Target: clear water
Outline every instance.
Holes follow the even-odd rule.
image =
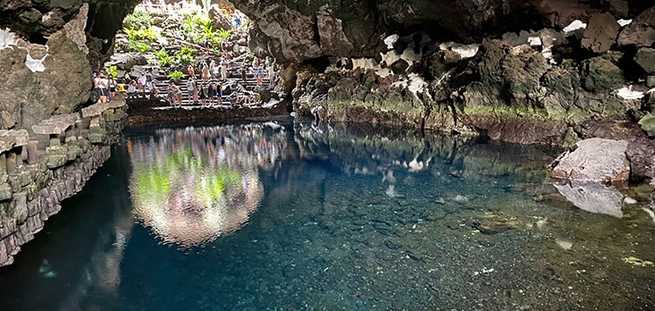
[[[655,261],[655,227],[651,209],[643,204],[623,205],[623,194],[609,188],[587,188],[574,185],[552,186],[544,168],[558,151],[537,147],[482,143],[441,136],[420,137],[401,131],[301,125],[283,126],[270,123],[213,127],[157,130],[127,133],[123,144],[115,149],[113,157],[80,194],[65,202],[61,213],[49,221],[44,231],[21,252],[14,265],[0,270],[0,310],[453,310],[654,310],[655,269],[648,261]],[[635,190],[630,195],[644,201]]]

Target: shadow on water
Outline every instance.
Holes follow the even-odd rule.
[[[551,184],[544,167],[559,152],[544,147],[486,143],[439,135],[420,137],[401,130],[268,123],[191,128],[157,129],[127,133],[123,144],[115,149],[113,157],[80,194],[65,202],[63,212],[48,223],[44,232],[20,254],[15,265],[0,271],[0,310],[203,310],[320,309],[324,310],[455,309],[505,310],[531,308],[542,310],[579,309],[652,309],[655,305],[650,294],[655,283],[655,269],[650,262],[655,258],[653,219],[640,206],[624,207],[615,191],[607,190],[609,198]]]

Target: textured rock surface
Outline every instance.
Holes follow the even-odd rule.
[[[595,53],[602,53],[606,52],[611,48],[615,41],[620,29],[615,17],[609,13],[594,14],[589,21],[588,26],[585,31],[582,41],[582,46],[587,49]]]
[[[88,61],[84,41],[84,26],[87,18],[85,8],[63,28],[51,35],[47,42],[47,46],[22,42],[18,46],[0,50],[0,72],[5,73],[5,83],[0,84],[0,110],[8,112],[8,119],[14,122],[7,122],[7,127],[28,128],[55,113],[66,113],[74,111],[81,104],[87,101],[92,87],[91,80],[91,68]],[[44,71],[34,71],[25,64],[28,57],[35,59],[45,59],[41,62]]]
[[[633,181],[638,182],[644,179],[650,180],[652,182],[655,177],[655,144],[652,140],[641,137],[630,142],[626,152],[628,160],[630,161],[631,171],[631,177]]]
[[[58,140],[48,140],[49,135],[28,135],[27,130],[0,131],[0,163],[11,165],[0,166],[0,266],[11,264],[15,255],[19,252],[22,245],[33,239],[35,234],[42,230],[46,220],[61,209],[60,202],[80,191],[86,182],[109,157],[111,153],[110,145],[115,141],[122,128],[122,120],[125,115],[123,110],[124,103],[115,100],[114,105],[105,105],[99,107],[102,112],[101,128],[88,128],[89,118],[83,118],[78,114],[68,115],[61,120],[53,117],[55,121],[37,125],[44,129],[61,121],[67,123],[42,132],[47,134],[54,133],[67,136],[65,142]],[[39,149],[37,144],[40,140],[42,144],[49,144],[45,150]],[[21,157],[25,153],[29,154],[27,158]],[[76,127],[71,129],[71,120]]]
[[[621,45],[634,45],[642,47],[647,47],[652,46],[655,41],[655,5],[642,13],[629,25],[622,30],[618,38],[618,43]]]
[[[552,174],[554,178],[577,181],[579,182],[618,183],[627,181],[630,174],[630,168],[629,163],[626,157],[626,151],[629,143],[626,141],[621,141],[596,138],[579,141],[574,151],[563,154],[556,162],[557,164],[554,168]]]

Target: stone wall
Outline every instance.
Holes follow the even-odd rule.
[[[0,266],[11,264],[22,245],[33,239],[35,234],[42,229],[46,220],[61,209],[60,202],[80,191],[87,181],[110,156],[112,143],[116,142],[126,115],[122,97],[108,104],[97,104],[84,109],[80,112],[53,116],[31,127],[34,134],[28,134],[27,130],[0,130]]]

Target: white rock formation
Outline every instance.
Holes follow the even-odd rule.
[[[400,37],[396,34],[394,34],[389,36],[383,40],[388,49],[390,50],[394,49],[394,45]]]
[[[574,21],[564,28],[563,30],[565,33],[569,33],[574,31],[582,29],[586,29],[587,25],[587,24],[579,20],[574,20]]]
[[[645,96],[644,92],[637,91],[633,91],[631,86],[626,86],[622,88],[617,90],[616,89],[617,96],[625,100],[637,100],[641,99]]]
[[[608,182],[625,182],[629,178],[630,168],[626,155],[626,150],[629,142],[622,140],[615,140],[595,138],[580,141],[576,144],[577,148],[574,151],[565,153],[556,160],[557,165],[553,170],[552,174],[555,178],[581,182],[595,182],[599,183]]]
[[[439,47],[442,50],[450,50],[460,55],[460,58],[463,59],[472,58],[478,53],[480,45],[478,44],[472,44],[466,45],[453,42],[441,43]]]
[[[44,55],[43,57],[39,59],[35,59],[28,53],[26,56],[25,64],[28,69],[33,72],[44,72],[46,68],[44,64],[43,63],[48,56],[48,54]]]
[[[17,39],[16,35],[12,32],[11,32],[9,28],[5,28],[7,29],[0,29],[0,50],[7,48],[10,48],[17,45]]]

